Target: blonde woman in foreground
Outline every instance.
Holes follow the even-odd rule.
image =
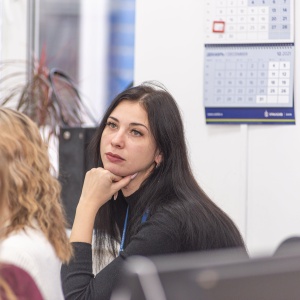
[[[72,255],[72,249],[65,230],[65,219],[60,200],[60,183],[50,173],[51,165],[49,160],[47,146],[43,141],[35,123],[22,113],[6,108],[0,108],[0,161],[4,176],[0,177],[1,199],[2,208],[0,212],[0,262],[17,266],[26,271],[35,281],[44,299],[55,300],[64,299],[61,286],[60,273],[61,262],[67,263]]]

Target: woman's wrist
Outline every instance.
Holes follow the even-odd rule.
[[[99,206],[99,204],[95,202],[90,199],[88,199],[81,197],[78,203],[76,210],[76,214],[79,213],[83,212],[85,215],[85,216],[94,217],[94,219],[96,215],[101,206]]]
[[[90,203],[81,199],[80,200],[76,208],[76,212],[74,221],[70,237],[70,242],[81,242],[92,243],[92,237],[95,219],[98,209],[95,207]]]

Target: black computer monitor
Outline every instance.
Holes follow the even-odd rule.
[[[125,267],[122,282],[112,295],[112,300],[191,300],[195,299],[204,300],[300,300],[300,253],[282,257],[258,257],[249,259],[243,251],[231,250],[219,250],[209,252],[168,255],[148,258],[136,256],[127,260]]]

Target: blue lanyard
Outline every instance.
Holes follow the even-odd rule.
[[[124,250],[124,245],[126,234],[127,225],[128,219],[129,209],[129,205],[127,208],[126,215],[124,223],[124,226],[122,236],[120,247],[119,253]]]
[[[120,252],[124,250],[124,245],[125,241],[126,233],[128,218],[129,211],[129,207],[128,205],[125,218],[123,231],[122,236],[120,247],[119,253],[120,255]],[[149,210],[146,210],[143,215],[142,218],[141,224],[142,223],[144,223],[147,219],[149,214]]]

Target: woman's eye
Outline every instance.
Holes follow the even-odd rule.
[[[142,136],[142,133],[134,129],[132,131],[133,135],[138,136]]]
[[[107,122],[106,124],[108,127],[113,128],[113,129],[117,127],[117,125],[115,123],[111,122]]]

